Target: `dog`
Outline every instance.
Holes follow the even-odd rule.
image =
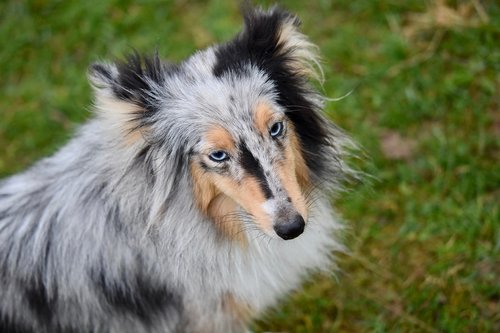
[[[330,206],[331,197],[350,173],[345,157],[351,140],[322,114],[325,99],[310,82],[320,77],[317,47],[300,31],[298,17],[279,7],[267,9],[247,8],[244,12],[244,28],[234,39],[198,52],[177,65],[161,61],[157,54],[147,57],[134,53],[124,60],[113,63],[96,63],[90,66],[88,76],[94,91],[94,115],[59,152],[40,161],[26,171],[3,180],[0,184],[0,332],[20,333],[35,332],[246,332],[250,321],[300,285],[310,271],[331,270],[333,254],[343,248],[338,236],[343,225]]]

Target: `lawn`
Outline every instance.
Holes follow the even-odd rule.
[[[314,276],[305,286],[253,324],[253,331],[306,332],[500,332],[500,53],[500,4],[495,1],[480,0],[460,1],[430,0],[426,1],[292,0],[282,4],[302,17],[304,30],[321,49],[326,79],[321,89],[333,100],[325,107],[329,117],[352,135],[362,148],[351,162],[366,175],[362,181],[349,184],[333,203],[349,225],[344,237],[350,253],[337,255],[339,269],[333,276]],[[158,51],[162,57],[178,62],[197,49],[228,39],[242,26],[238,6],[235,1],[158,1],[150,0],[128,1],[31,1],[3,0],[0,6],[0,176],[4,177],[22,169],[61,146],[81,122],[90,117],[91,91],[86,79],[86,68],[92,61],[120,58],[134,49],[144,52]]]

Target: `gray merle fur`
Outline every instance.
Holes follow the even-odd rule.
[[[350,170],[343,161],[344,150],[351,142],[342,132],[329,123],[322,112],[323,100],[308,82],[309,78],[300,68],[317,61],[305,36],[298,31],[298,18],[276,6],[269,10],[247,9],[244,30],[234,40],[196,53],[179,64],[162,63],[157,54],[146,58],[135,53],[122,62],[92,64],[88,74],[95,95],[94,116],[79,128],[71,140],[57,152],[24,171],[0,182],[0,333],[183,333],[247,332],[248,320],[262,313],[290,291],[298,288],[308,271],[331,269],[331,252],[343,250],[335,235],[342,226],[330,206],[330,194]],[[248,242],[244,247],[229,235],[221,237],[220,224],[200,209],[195,192],[192,165],[201,165],[202,177],[235,175],[238,182],[244,174],[258,180],[270,214],[296,214],[293,201],[284,190],[273,166],[289,141],[268,139],[254,129],[252,107],[263,100],[276,112],[286,117],[296,131],[312,185],[306,192],[310,213],[303,235],[288,241],[264,232],[242,207],[223,217],[226,223],[243,223],[241,231]],[[237,152],[225,167],[214,166],[203,149],[205,134],[213,125],[223,128],[235,138]],[[234,303],[249,311],[252,316],[245,318],[228,306]]]

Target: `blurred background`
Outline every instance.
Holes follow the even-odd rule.
[[[328,103],[326,109],[330,118],[352,135],[362,148],[359,159],[353,159],[353,164],[368,175],[363,181],[349,185],[334,203],[349,226],[344,236],[351,253],[338,255],[339,271],[331,276],[314,276],[305,286],[253,324],[252,331],[299,332],[500,332],[500,2],[493,0],[429,1],[293,0],[280,3],[301,17],[304,31],[321,49],[326,80],[320,88],[330,98],[348,97]],[[215,0],[208,1],[100,0],[75,1],[2,0],[0,6],[0,178],[22,170],[38,159],[51,153],[66,142],[79,123],[90,117],[91,93],[86,77],[86,69],[92,61],[121,58],[135,49],[149,54],[157,48],[162,58],[179,61],[196,50],[231,38],[242,26],[238,2]],[[254,0],[267,7],[273,2]]]

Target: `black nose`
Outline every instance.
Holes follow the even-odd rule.
[[[285,240],[293,239],[302,234],[304,230],[305,224],[303,217],[299,215],[297,215],[288,221],[285,221],[278,223],[274,226],[274,229],[278,236],[279,236]]]

